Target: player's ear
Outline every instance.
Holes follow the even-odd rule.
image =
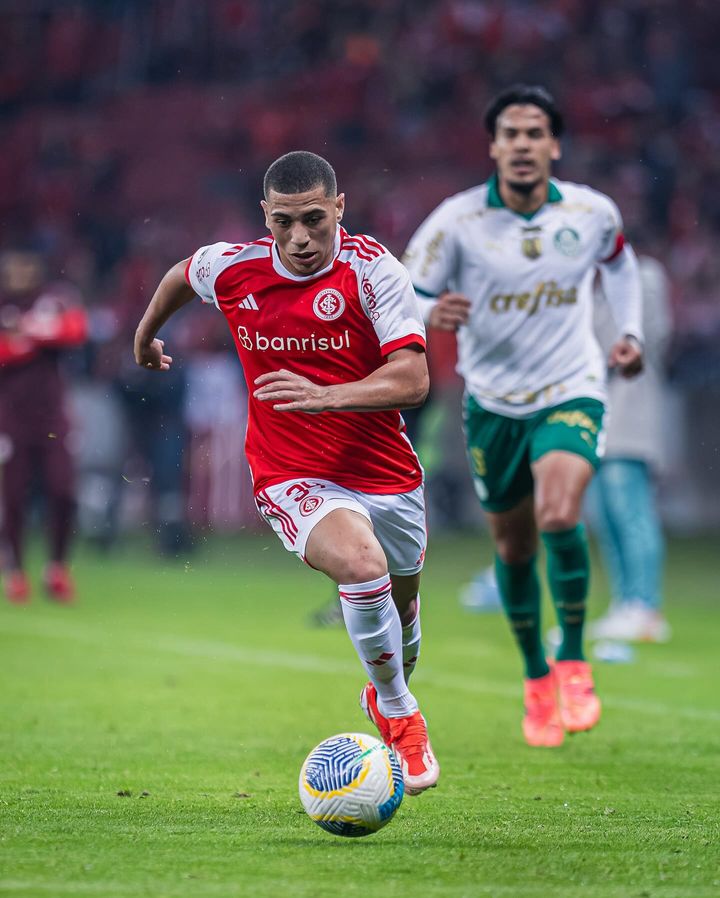
[[[264,213],[265,223],[268,228],[270,228],[269,212],[269,208],[267,203],[265,200],[261,200],[260,204],[262,208]]]
[[[494,139],[490,142],[489,151],[490,159],[497,160],[498,156],[498,152],[496,143]]]
[[[345,203],[345,196],[343,192],[337,196],[335,205],[336,207],[336,221],[339,222],[341,221],[344,213]]]
[[[551,160],[556,161],[560,159],[562,155],[562,151],[560,141],[554,138],[551,153]]]

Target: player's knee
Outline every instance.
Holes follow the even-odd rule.
[[[343,584],[351,584],[366,583],[388,575],[387,561],[381,546],[372,533],[360,531],[352,536],[347,535],[346,541],[333,543],[331,547],[327,547],[322,559],[322,564],[313,563],[338,583]]]
[[[384,558],[374,555],[363,555],[353,558],[348,558],[339,564],[340,572],[338,582],[347,584],[364,583],[376,580],[388,574],[387,564]]]
[[[519,538],[518,537],[501,539],[496,541],[496,552],[502,562],[508,565],[513,565],[526,564],[535,556],[537,549],[535,540],[531,538]]]
[[[539,530],[543,532],[555,532],[569,530],[575,527],[579,521],[579,516],[577,510],[568,503],[567,505],[551,506],[537,509],[537,522]]]

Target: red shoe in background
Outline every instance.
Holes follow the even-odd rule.
[[[68,604],[73,602],[75,597],[75,587],[73,579],[67,566],[61,563],[53,562],[46,567],[43,579],[43,583],[47,597],[51,600],[63,604]]]
[[[3,587],[5,595],[8,601],[13,604],[27,604],[30,600],[30,584],[26,574],[21,570],[11,570],[3,576]]]

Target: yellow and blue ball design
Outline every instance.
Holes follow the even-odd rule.
[[[315,747],[304,761],[299,778],[299,795],[305,811],[321,828],[336,835],[353,837],[369,835],[384,827],[393,817],[403,798],[404,788],[401,770],[392,751],[379,740],[369,735],[357,733],[343,733],[328,738]]]

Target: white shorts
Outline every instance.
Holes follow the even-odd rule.
[[[370,522],[387,558],[389,573],[401,576],[413,575],[422,569],[427,541],[423,485],[409,492],[389,495],[371,494],[350,490],[327,480],[291,480],[267,487],[256,494],[255,499],[259,512],[279,537],[287,550],[296,554],[304,561],[306,544],[312,530],[328,513],[340,508],[346,508],[364,515]]]

